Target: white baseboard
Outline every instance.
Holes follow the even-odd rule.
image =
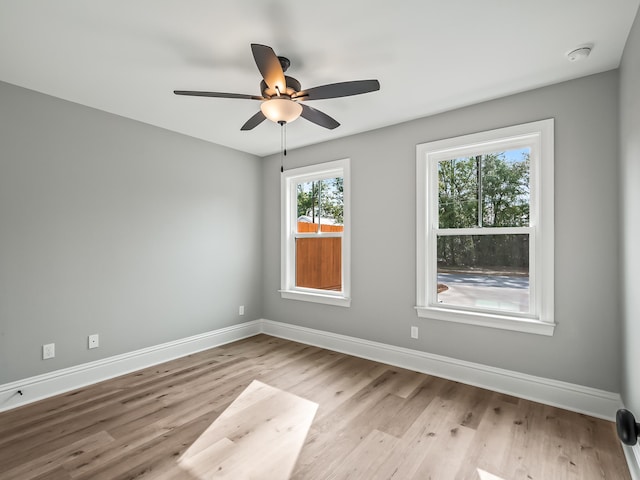
[[[640,443],[633,446],[634,447],[623,445],[623,448],[625,455],[632,479],[633,480],[640,480]]]
[[[185,338],[76,366],[0,385],[0,412],[21,406],[29,403],[138,370],[144,368],[255,335],[261,332],[261,320],[248,322]]]
[[[593,388],[516,372],[395,346],[269,320],[262,320],[262,331],[266,334],[324,348],[440,377],[526,399],[607,420],[614,421],[617,410],[622,407],[622,402],[619,394]]]

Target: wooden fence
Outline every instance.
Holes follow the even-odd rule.
[[[341,250],[342,238],[331,237],[329,238],[297,238],[296,243],[296,286],[329,290],[342,290],[342,254]],[[319,224],[298,222],[297,231],[301,233],[308,232],[317,232]],[[344,227],[335,225],[320,225],[320,232],[342,232]]]

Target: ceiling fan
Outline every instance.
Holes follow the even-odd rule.
[[[379,90],[380,86],[378,80],[365,80],[342,82],[319,86],[303,90],[299,81],[283,74],[290,65],[290,61],[285,57],[277,56],[271,47],[259,44],[250,44],[254,59],[263,79],[260,83],[261,96],[244,94],[194,91],[175,90],[173,94],[180,95],[257,100],[261,101],[260,110],[254,115],[242,126],[240,130],[251,130],[268,118],[273,121],[282,125],[296,119],[300,116],[313,123],[329,129],[334,129],[340,125],[337,121],[328,115],[301,102],[301,101],[327,99],[357,95]]]

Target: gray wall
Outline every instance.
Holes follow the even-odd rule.
[[[280,273],[279,242],[279,155],[269,156],[264,164],[264,318],[414,349],[616,392],[620,392],[618,235],[619,229],[618,206],[618,71],[611,71],[402,124],[289,152],[285,169],[348,157],[352,159],[352,303],[349,309],[281,299],[278,292]],[[558,325],[554,337],[550,337],[422,319],[415,314],[415,146],[419,143],[542,119],[555,117],[555,315]],[[410,325],[420,326],[420,340],[410,340]],[[293,124],[288,135],[294,135]]]
[[[640,281],[638,275],[640,271],[640,97],[637,90],[640,83],[640,14],[638,12],[624,51],[620,72],[620,102],[621,184],[622,235],[621,261],[623,289],[623,332],[622,341],[624,357],[623,361],[624,369],[622,387],[623,400],[626,406],[640,417]]]
[[[262,312],[260,219],[261,173],[259,158],[13,86],[0,82],[0,384],[259,318]],[[41,344],[55,342],[57,358],[41,361]],[[99,333],[101,348],[87,350],[87,334]],[[238,316],[238,305],[246,305],[246,316]]]

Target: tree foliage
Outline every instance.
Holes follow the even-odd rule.
[[[342,177],[327,179],[297,184],[297,213],[298,217],[305,216],[311,218],[312,222],[317,223],[320,217],[327,220],[334,224],[342,224],[344,216],[344,189]]]

